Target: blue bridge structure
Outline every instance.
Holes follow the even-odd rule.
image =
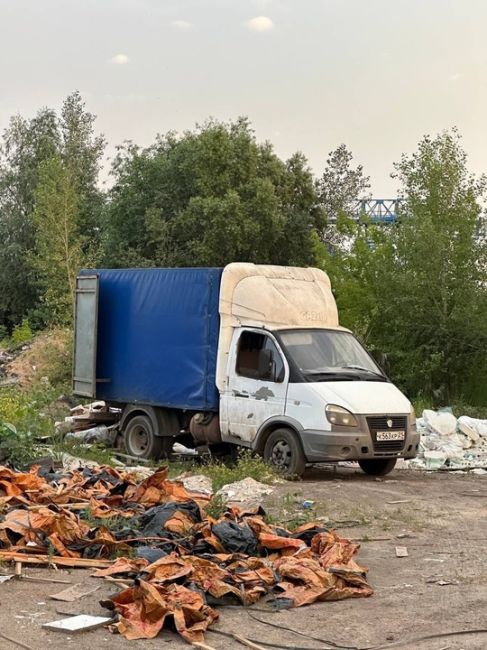
[[[352,213],[353,217],[357,219],[367,217],[372,223],[380,225],[386,225],[396,223],[398,216],[398,212],[400,208],[401,199],[395,198],[393,199],[365,199],[357,200]]]

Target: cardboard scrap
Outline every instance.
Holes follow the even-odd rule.
[[[73,602],[93,593],[99,589],[99,586],[94,587],[94,588],[82,591],[79,590],[80,585],[78,583],[67,588],[56,594],[53,594],[49,596],[50,599],[67,602]]]
[[[42,628],[70,633],[73,633],[92,630],[110,623],[113,619],[110,617],[83,615],[78,615],[43,624]]]

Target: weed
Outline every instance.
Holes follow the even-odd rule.
[[[19,432],[29,432],[36,436],[50,435],[53,430],[53,420],[43,412],[58,397],[58,393],[56,389],[50,386],[39,386],[29,391],[23,391],[16,387],[7,387],[0,390],[0,423],[4,422],[8,422],[14,425]]]
[[[306,509],[301,511],[296,512],[292,518],[285,520],[287,528],[291,531],[293,531],[300,526],[304,524],[316,521],[317,514],[314,510],[310,509]]]
[[[207,515],[215,519],[218,519],[226,512],[227,508],[225,500],[222,495],[215,495],[207,505],[204,509]]]
[[[212,461],[207,464],[200,467],[198,471],[207,476],[212,480],[212,485],[215,492],[220,489],[223,485],[241,480],[249,477],[261,482],[268,483],[274,482],[279,475],[276,470],[266,463],[260,456],[256,455],[249,450],[246,449],[239,451],[237,459],[234,463],[225,464],[220,461]]]
[[[53,456],[57,458],[61,457],[64,452],[68,454],[84,460],[96,462],[100,465],[107,465],[113,467],[117,466],[113,459],[113,455],[112,450],[101,444],[96,444],[88,445],[78,444],[70,445],[61,441],[59,441],[53,445]]]
[[[17,467],[23,467],[36,456],[37,450],[34,437],[30,432],[18,432],[15,426],[10,423],[5,422],[0,424],[0,450],[1,454],[4,458],[8,458],[11,464]]]
[[[21,323],[15,327],[10,338],[10,342],[12,347],[16,347],[31,341],[33,337],[33,333],[30,326],[28,319],[23,319]]]
[[[171,461],[167,463],[168,469],[168,475],[171,479],[180,477],[182,474],[186,474],[201,473],[199,470],[201,469],[194,461],[193,459],[186,461]],[[157,464],[161,464],[158,460],[153,462]],[[166,464],[165,460],[163,464]]]
[[[90,526],[90,528],[105,528],[109,530],[119,530],[127,526],[129,521],[131,526],[136,528],[137,520],[133,518],[129,519],[122,516],[117,515],[110,517],[102,518],[94,516],[90,507],[88,507],[80,516],[80,520]]]

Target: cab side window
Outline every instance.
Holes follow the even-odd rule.
[[[239,338],[236,367],[236,371],[238,375],[250,378],[281,383],[284,379],[285,373],[284,363],[280,353],[272,340],[267,335],[249,331],[244,331]]]

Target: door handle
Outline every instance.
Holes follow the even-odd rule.
[[[234,396],[237,397],[245,398],[249,398],[249,394],[247,393],[243,393],[239,391],[234,390],[233,393]]]

